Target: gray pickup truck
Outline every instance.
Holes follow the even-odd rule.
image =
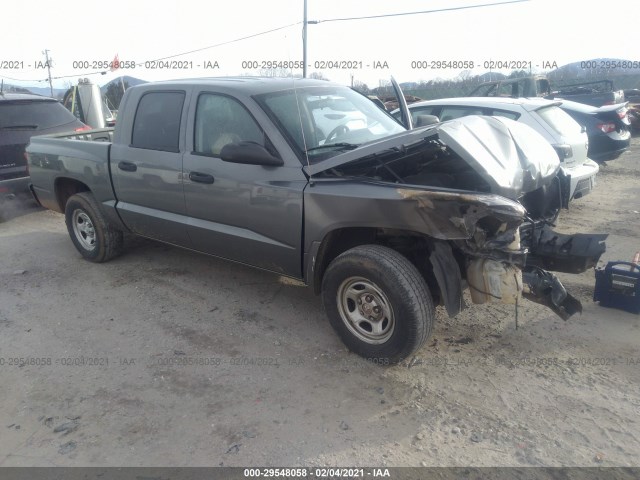
[[[530,128],[505,118],[469,116],[455,121],[408,130],[366,97],[348,88],[323,81],[294,79],[224,78],[151,83],[129,89],[124,96],[115,130],[105,129],[70,135],[34,137],[27,148],[32,192],[41,205],[64,214],[72,242],[86,260],[105,262],[122,252],[124,233],[131,233],[302,280],[321,294],[330,323],[348,347],[361,356],[391,363],[408,358],[426,341],[434,325],[434,305],[441,304],[452,317],[464,307],[463,289],[469,286],[473,303],[498,302],[514,304],[522,296],[544,304],[566,319],[582,307],[546,269],[578,273],[594,265],[604,250],[603,235],[560,235],[548,227],[559,207],[557,176],[559,162],[554,150]],[[410,118],[403,100],[404,120]]]

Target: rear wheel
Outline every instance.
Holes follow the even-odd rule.
[[[423,345],[430,335],[435,315],[432,299],[426,283],[414,265],[404,256],[392,249],[377,245],[366,245],[352,248],[332,261],[324,275],[322,286],[323,302],[331,324],[348,348],[355,353],[377,363],[396,363],[407,358]]]
[[[98,263],[107,261],[122,253],[123,233],[119,230],[113,228],[106,220],[98,203],[90,192],[82,192],[69,197],[65,209],[65,218],[68,231],[72,241],[77,249],[85,259]]]

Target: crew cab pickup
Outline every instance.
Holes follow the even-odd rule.
[[[124,231],[302,280],[321,294],[330,322],[345,344],[359,355],[395,363],[409,357],[427,340],[434,322],[434,305],[441,303],[452,317],[464,307],[463,288],[470,287],[472,302],[516,303],[521,295],[547,305],[565,319],[582,308],[546,268],[577,273],[594,265],[604,250],[604,235],[563,235],[552,232],[547,223],[559,206],[557,185],[558,157],[552,147],[532,129],[505,118],[470,116],[456,121],[407,130],[370,100],[348,88],[323,81],[294,79],[225,78],[161,82],[132,87],[124,96],[115,128],[73,134],[33,138],[27,149],[34,197],[45,207],[65,214],[68,232],[77,250],[89,261],[105,262],[122,252]]]

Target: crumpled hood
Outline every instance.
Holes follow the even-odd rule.
[[[543,137],[528,126],[503,117],[468,116],[452,121],[442,123],[436,128],[440,138],[484,178],[492,188],[492,192],[510,198],[516,198],[522,193],[532,191],[548,183],[556,175],[560,165],[559,157],[553,148]]]
[[[306,174],[312,175],[391,150],[401,151],[407,147],[437,137],[462,158],[490,185],[492,193],[514,199],[543,185],[547,184],[556,176],[560,163],[557,153],[543,137],[528,126],[503,117],[477,116],[473,115],[434,125],[401,133],[338,155],[313,165],[305,166]]]

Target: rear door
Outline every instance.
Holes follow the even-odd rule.
[[[184,188],[187,213],[189,217],[188,233],[196,250],[292,276],[302,278],[301,264],[303,190],[307,182],[300,162],[257,104],[249,97],[238,98],[230,94],[212,90],[203,90],[194,95],[192,103],[196,110],[190,114],[187,136],[188,151],[184,157]],[[227,143],[256,142],[285,161],[283,166],[265,166],[224,162],[220,157],[221,150]]]
[[[137,104],[136,111],[131,124],[121,125],[121,131],[127,132],[126,137],[113,144],[110,156],[110,167],[118,200],[117,209],[126,225],[137,234],[177,245],[190,247],[186,226],[187,222],[182,179],[182,163],[184,148],[184,126],[186,122],[187,97],[189,92],[183,89],[171,90],[155,89],[138,93],[137,103],[129,102],[132,107]]]

